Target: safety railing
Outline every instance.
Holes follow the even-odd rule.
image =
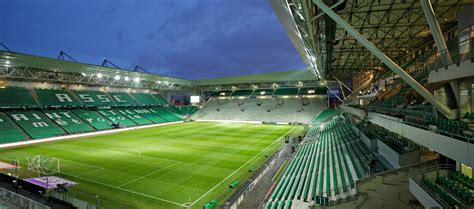
[[[434,172],[439,173],[439,171],[442,171],[451,172],[455,170],[455,167],[452,165],[443,164],[440,164],[424,168],[417,173],[411,174],[410,178],[414,181],[422,188],[433,198],[440,204],[445,208],[453,208],[448,204],[437,194],[430,189],[424,184],[422,182],[425,177],[426,179],[426,174]]]
[[[430,57],[426,63],[430,63],[426,65],[425,64],[425,68],[430,71],[437,71],[440,69],[447,69],[449,65],[456,64],[458,67],[462,61],[463,62],[469,60],[474,63],[474,37],[469,39],[468,39],[458,43],[456,46],[455,50],[447,50],[441,51],[435,54],[431,57]],[[444,54],[449,54],[447,53],[451,54],[452,59],[454,63],[443,63],[442,60],[442,56],[444,56]]]
[[[9,190],[2,188],[0,188],[0,200],[1,200],[7,203],[18,206],[19,208],[38,209],[50,209],[52,208],[48,206],[21,195]]]

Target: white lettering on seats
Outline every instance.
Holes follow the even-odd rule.
[[[127,101],[124,100],[123,101],[120,95],[113,95],[113,97],[114,97],[116,101],[123,103]]]
[[[29,120],[24,114],[23,114],[12,114],[12,117],[16,120],[14,121]]]
[[[57,118],[61,118],[61,116],[59,114],[55,113],[45,113],[48,117],[52,119]]]
[[[55,121],[58,125],[65,126],[69,124],[65,121],[61,119],[56,119]]]
[[[74,123],[78,124],[82,124],[82,122],[81,121],[76,119],[75,119],[70,120]]]
[[[72,102],[72,100],[68,94],[55,94],[59,101],[62,102]]]
[[[31,124],[36,128],[41,127],[48,127],[48,124],[44,122],[35,122]]]
[[[106,103],[110,103],[110,99],[105,95],[97,95],[97,99],[98,98],[102,101],[100,102]]]
[[[36,114],[36,113],[33,113],[32,116],[39,120],[43,119]]]
[[[60,114],[61,114],[68,118],[71,118],[70,114],[68,113],[70,112],[60,112]]]
[[[94,101],[90,96],[89,94],[78,94],[78,95],[82,100],[83,102],[90,103],[94,102]]]

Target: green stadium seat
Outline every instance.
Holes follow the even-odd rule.
[[[79,133],[90,132],[94,130],[94,129],[75,115],[75,114],[68,110],[44,110],[45,115],[62,128],[67,132],[71,134],[75,134]]]
[[[312,126],[305,136],[304,143],[300,145],[294,157],[289,164],[271,195],[269,200],[266,205],[266,208],[279,207],[283,204],[285,208],[291,207],[292,202],[296,199],[303,201],[318,201],[322,204],[329,204],[329,202],[338,198],[344,193],[344,196],[351,195],[355,187],[355,181],[368,175],[367,166],[365,162],[374,158],[373,154],[360,142],[349,124],[345,124],[335,119],[326,123],[322,129],[318,126]]]
[[[66,134],[65,132],[51,121],[50,121],[46,115],[39,111],[16,111],[12,112],[8,112],[8,114],[12,119],[14,121],[32,138],[35,139],[52,137]]]
[[[162,118],[168,122],[174,122],[183,120],[184,119],[172,111],[170,107],[166,107],[162,106],[164,107],[156,107],[150,108],[157,112],[158,116]]]
[[[5,114],[0,112],[0,144],[14,142],[22,141],[27,139],[27,137],[19,127]]]
[[[99,113],[103,116],[109,120],[114,123],[118,123],[126,127],[132,127],[138,125],[134,122],[128,117],[124,115],[113,109],[108,109],[110,110],[98,110]]]
[[[72,110],[72,112],[88,124],[98,130],[103,130],[112,129],[111,122],[96,111],[83,109],[74,109],[76,110]]]
[[[163,101],[158,100],[153,96],[151,94],[141,93],[131,93],[132,97],[141,105],[139,106],[157,105],[162,103]]]
[[[124,106],[136,106],[140,104],[129,94],[125,92],[108,92],[108,94],[113,100],[116,105],[121,107]]]
[[[98,91],[72,91],[77,97],[80,100],[83,105],[90,106],[104,106],[108,107],[113,106],[115,105],[114,100],[106,93]]]
[[[130,108],[128,109],[132,111],[136,114],[140,115],[144,117],[150,121],[157,124],[164,123],[168,122],[164,119],[160,117],[159,118],[158,112],[150,108]]]
[[[70,107],[81,106],[81,103],[77,100],[73,94],[68,91],[63,90],[43,89],[35,89],[35,92],[38,98],[39,104],[44,107]]]
[[[118,109],[114,109],[114,111],[119,113],[123,115],[134,122],[139,125],[148,125],[153,123],[145,117],[137,113],[130,108],[116,108]]]
[[[20,87],[7,87],[5,88],[0,88],[0,108],[17,108],[34,107],[38,107],[38,105],[28,89]]]
[[[168,104],[168,101],[161,96],[162,95],[156,94],[150,94],[159,102],[158,104],[164,105]]]

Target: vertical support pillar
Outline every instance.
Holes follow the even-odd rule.
[[[438,50],[440,53],[443,64],[445,66],[449,65],[453,63],[453,61],[450,55],[445,41],[439,25],[435,15],[434,12],[433,8],[431,4],[431,0],[420,0],[421,5],[426,18],[428,23],[433,37]]]
[[[451,109],[449,108],[436,98],[426,89],[414,79],[399,66],[387,56],[383,53],[374,45],[369,41],[338,15],[333,11],[324,3],[320,0],[313,0],[313,3],[317,5],[320,9],[330,17],[341,27],[350,34],[361,44],[366,48],[376,57],[380,60],[395,73],[424,98],[432,104],[441,112],[449,118],[453,118]]]

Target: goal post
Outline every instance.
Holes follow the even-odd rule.
[[[58,173],[60,173],[60,162],[59,158],[49,157],[40,155],[36,155],[34,156],[25,158],[27,159],[28,166],[28,170],[36,172],[41,175],[52,175]]]

